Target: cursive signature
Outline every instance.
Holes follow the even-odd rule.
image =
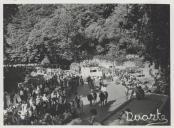
[[[126,112],[126,120],[131,122],[132,121],[143,121],[148,123],[147,125],[163,124],[164,124],[168,123],[168,119],[166,119],[166,116],[164,114],[160,113],[158,109],[157,110],[155,114],[149,113],[151,114],[134,114],[131,112]]]

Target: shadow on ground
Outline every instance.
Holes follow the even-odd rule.
[[[89,122],[88,121],[90,117],[90,110],[94,108],[97,109],[97,113],[96,120],[98,122],[102,121],[106,116],[112,112],[112,111],[109,110],[111,106],[115,101],[116,103],[116,100],[111,100],[113,101],[109,101],[105,106],[101,107],[98,101],[95,105],[94,103],[91,107],[89,104],[85,105],[84,106],[84,111],[85,112],[81,113],[80,117],[83,121],[82,124],[85,125],[89,125],[85,122]]]

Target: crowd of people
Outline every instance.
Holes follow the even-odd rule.
[[[69,75],[62,73],[64,74],[62,74],[58,76],[56,75],[51,78],[53,79],[47,80],[43,80],[39,82],[33,84],[31,79],[24,82],[18,84],[18,86],[14,94],[13,94],[6,92],[4,94],[4,124],[7,125],[40,125],[65,124],[74,118],[76,118],[81,112],[81,105],[83,104],[81,98],[77,93],[77,88],[78,86],[83,84],[83,79],[80,77],[76,75],[70,74]]]
[[[25,79],[22,83],[19,83],[17,88],[14,93],[10,93],[6,92],[4,94],[4,124],[7,125],[59,125],[66,124],[73,119],[78,117],[81,112],[83,112],[83,102],[81,98],[77,92],[77,86],[83,86],[84,82],[81,76],[72,73],[66,72],[60,72],[57,74],[51,73],[52,76],[48,79],[44,77],[40,76],[35,76],[27,75]],[[126,89],[126,96],[130,97],[134,95],[139,99],[142,99],[144,96],[144,91],[141,86],[142,82],[133,75],[127,71],[124,70],[117,72],[118,79],[122,82],[121,83]],[[106,93],[107,92],[106,87],[108,87],[104,84],[103,79],[96,79],[92,77],[88,77],[87,82],[90,89],[93,90],[91,95],[92,97],[94,92],[97,88],[100,92]],[[98,80],[98,86],[94,83]],[[94,96],[93,100],[96,100],[97,96]],[[107,93],[106,101],[107,101],[108,94]],[[90,105],[93,103],[91,99]],[[99,98],[102,99],[100,96],[99,94]]]
[[[122,85],[124,86],[126,91],[125,92],[128,99],[133,98],[131,97],[136,97],[137,99],[141,99],[145,96],[145,92],[148,92],[149,90],[149,89],[143,82],[138,79],[132,74],[125,70],[121,71],[120,71],[118,75]],[[143,84],[143,89],[142,87]]]

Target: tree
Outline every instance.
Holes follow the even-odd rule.
[[[161,75],[166,79],[164,79],[167,86],[165,86],[165,93],[167,94],[171,93],[169,92],[170,78],[170,17],[170,10],[169,5],[133,5],[130,12],[128,16],[128,24],[131,24],[132,27],[128,28],[136,31],[136,39],[138,39],[139,44],[140,44],[144,45],[143,54],[145,58],[145,60],[155,64],[156,68],[160,69],[161,71]]]
[[[4,4],[3,9],[3,20],[4,30],[3,28],[4,32],[3,30],[4,36],[3,35],[4,44],[3,48],[4,56],[4,62],[5,64],[8,63],[9,59],[9,55],[7,51],[6,52],[6,48],[9,48],[10,47],[8,43],[7,42],[8,35],[7,34],[7,25],[12,21],[13,17],[16,13],[18,10],[18,6],[13,4]]]
[[[131,5],[111,4],[85,5],[77,4],[79,5],[67,4],[65,5],[18,5],[17,10],[15,10],[15,6],[10,10],[17,13],[10,13],[14,15],[9,18],[5,28],[6,32],[4,37],[6,38],[4,47],[8,57],[6,60],[13,63],[40,63],[46,55],[52,63],[59,63],[66,62],[70,63],[74,61],[80,61],[83,59],[91,58],[94,56],[106,56],[115,60],[124,61],[126,54],[137,54],[144,57],[146,61],[150,61],[156,64],[156,66],[160,68],[165,75],[163,76],[168,76],[170,67],[170,50],[169,11],[169,7],[166,5],[136,5],[138,4]],[[7,12],[8,8],[4,10]],[[165,79],[169,81],[168,77]]]

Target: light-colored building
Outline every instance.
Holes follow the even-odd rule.
[[[114,64],[114,62],[108,60],[100,59],[95,58],[94,60],[93,58],[93,61],[98,63],[99,65],[100,66],[106,68],[112,68]]]
[[[81,74],[84,79],[90,76],[93,77],[97,77],[101,78],[103,74],[101,69],[99,68],[101,67],[82,67],[81,70]]]

